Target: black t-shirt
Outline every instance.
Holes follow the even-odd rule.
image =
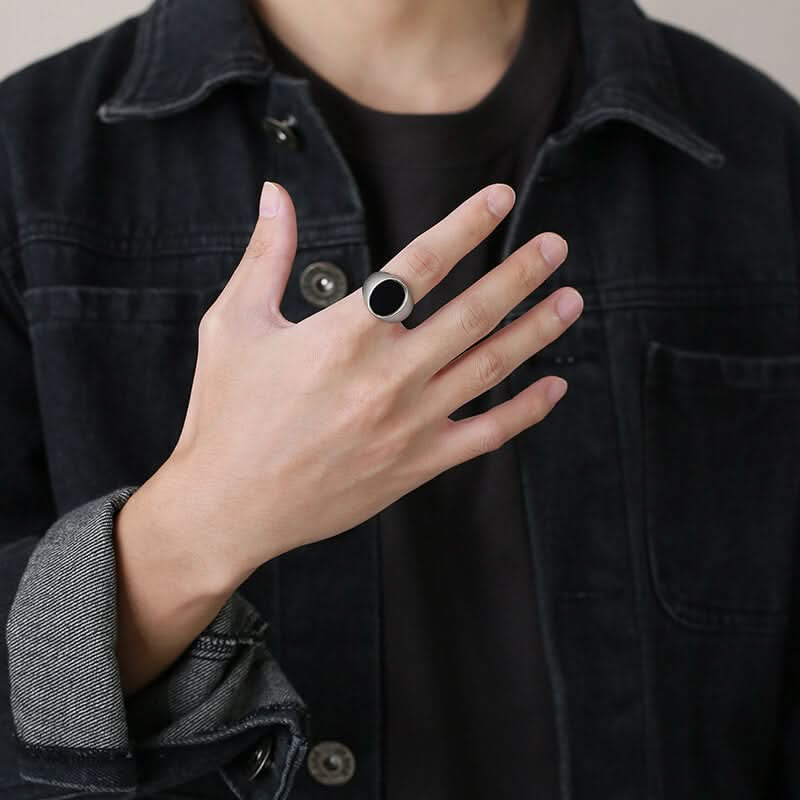
[[[557,797],[557,756],[551,694],[541,641],[535,585],[515,447],[509,443],[495,451],[455,466],[391,504],[379,514],[383,594],[384,762],[387,800],[529,798]],[[542,142],[580,90],[580,48],[573,4],[562,0],[531,0],[522,39],[506,72],[482,100],[465,111],[432,114],[388,113],[363,106],[315,73],[268,30],[263,29],[266,46],[280,71],[309,79],[312,97],[349,165],[363,199],[374,269],[379,269],[405,245],[486,184],[503,181],[519,190]],[[447,277],[417,303],[405,326],[414,327],[497,264],[508,216],[493,233],[453,268]],[[510,398],[507,380],[453,412],[452,420],[480,413]]]

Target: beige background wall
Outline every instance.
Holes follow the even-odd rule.
[[[800,98],[800,50],[797,46],[797,35],[800,31],[800,0],[666,0],[639,0],[639,4],[648,14],[698,32],[760,67]],[[93,34],[125,17],[139,12],[149,4],[148,0],[0,0],[0,78],[17,68],[39,57]],[[318,2],[318,0],[295,0],[299,2]]]

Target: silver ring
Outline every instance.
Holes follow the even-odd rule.
[[[401,322],[410,315],[414,307],[414,302],[409,288],[406,283],[397,276],[384,270],[378,270],[369,274],[363,284],[362,293],[367,310],[377,319],[388,322]]]

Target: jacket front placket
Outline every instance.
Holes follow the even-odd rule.
[[[322,740],[341,742],[352,750],[357,766],[348,784],[336,787],[339,796],[357,798],[380,798],[381,709],[380,634],[380,566],[377,516],[340,535],[288,552],[264,567],[264,582],[276,588],[273,639],[277,659],[310,709],[310,747]],[[363,206],[354,177],[310,96],[307,80],[276,73],[271,76],[263,118],[281,143],[280,126],[287,126],[284,144],[270,147],[268,177],[284,185],[294,201],[298,224],[298,249],[281,311],[295,323],[317,311],[296,294],[303,269],[312,262],[331,261],[347,274],[347,293],[356,289],[373,269],[367,240]],[[300,798],[328,798],[332,788],[315,782],[307,770],[299,770],[294,790]]]

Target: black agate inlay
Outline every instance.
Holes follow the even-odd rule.
[[[401,283],[393,279],[386,279],[377,285],[372,292],[370,296],[370,304],[374,312],[382,316],[387,316],[397,311],[402,305],[405,295],[405,289]]]

